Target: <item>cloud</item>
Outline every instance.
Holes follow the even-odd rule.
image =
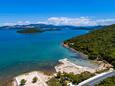
[[[48,19],[48,23],[49,22],[53,24],[60,25],[70,25],[81,26],[92,25],[96,25],[96,23],[92,21],[91,23],[91,19],[87,17],[74,18],[62,17],[52,17]]]
[[[32,23],[35,24],[47,24],[62,25],[66,25],[81,26],[91,26],[102,25],[106,25],[115,24],[115,19],[114,18],[112,19],[99,19],[87,17],[72,18],[68,17],[50,17],[47,19],[45,19],[41,21],[40,19],[38,22],[36,22],[30,21],[32,22],[28,21],[19,21],[11,23],[5,23],[3,24],[4,26],[9,25],[7,26],[20,25],[27,25]]]
[[[3,26],[11,26],[15,25],[15,23],[11,23],[7,22],[8,23],[3,23]]]
[[[97,20],[94,21],[98,24],[96,25],[108,25],[115,24],[115,19],[99,19]]]
[[[62,25],[69,25],[82,26],[89,26],[102,25],[109,25],[115,23],[115,19],[94,19],[87,17],[71,18],[65,17],[50,17],[49,19],[48,17],[48,22],[49,24]]]
[[[91,19],[87,17],[74,18],[62,17],[50,17],[52,18],[48,18],[48,22],[52,24],[61,25],[72,25],[81,26],[92,25],[96,25],[96,23],[92,21],[91,23]]]
[[[36,22],[36,24],[50,24],[48,22],[44,21],[40,21]]]
[[[16,21],[18,22],[14,22],[8,23],[10,22],[7,23],[2,24],[5,26],[9,26],[18,25],[27,25],[32,23],[29,21]]]

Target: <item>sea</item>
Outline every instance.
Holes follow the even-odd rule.
[[[5,80],[13,77],[26,72],[37,70],[46,70],[46,71],[50,70],[54,70],[54,66],[57,65],[59,59],[68,58],[68,59],[76,64],[84,66],[93,67],[97,66],[96,65],[87,59],[72,51],[62,46],[64,41],[73,37],[78,36],[85,34],[86,34],[91,31],[89,30],[71,30],[71,29],[52,31],[46,31],[41,33],[25,34],[21,34],[17,33],[15,29],[1,29],[0,32],[0,80]]]

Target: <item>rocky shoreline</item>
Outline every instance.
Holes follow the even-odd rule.
[[[63,47],[64,47],[72,51],[73,52],[77,53],[78,54],[84,58],[88,58],[88,56],[78,51],[77,51],[74,49],[70,47],[66,44],[63,43]]]
[[[111,64],[104,60],[99,60],[95,59],[97,60],[91,60],[92,62],[98,64],[99,66],[97,70],[98,71],[104,70],[107,69],[113,68],[113,66]],[[63,43],[63,46],[68,49],[69,49],[74,52],[79,54],[83,57],[88,59],[88,55],[86,55],[81,52],[77,51],[74,49],[68,46],[68,44]]]

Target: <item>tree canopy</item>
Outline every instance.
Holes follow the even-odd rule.
[[[99,84],[95,85],[96,86],[115,86],[115,76],[111,77],[110,77],[100,82]]]
[[[113,65],[115,66],[115,24],[112,25],[103,27],[103,28],[96,30],[94,30],[90,32],[87,34],[81,36],[75,37],[71,39],[65,41],[64,44],[66,44],[70,47],[75,49],[76,50],[81,52],[87,55],[88,55],[89,59],[102,59],[107,61]]]

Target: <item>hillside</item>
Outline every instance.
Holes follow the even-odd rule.
[[[115,86],[115,76],[112,77],[108,77],[110,78],[105,79],[98,84],[94,86]]]
[[[87,34],[77,37],[75,37],[71,39],[65,41],[64,44],[66,44],[70,47],[75,49],[76,50],[81,52],[89,56],[89,59],[103,59],[107,61],[115,66],[115,24],[113,25],[108,26],[101,28],[103,29],[95,30],[94,30]]]

